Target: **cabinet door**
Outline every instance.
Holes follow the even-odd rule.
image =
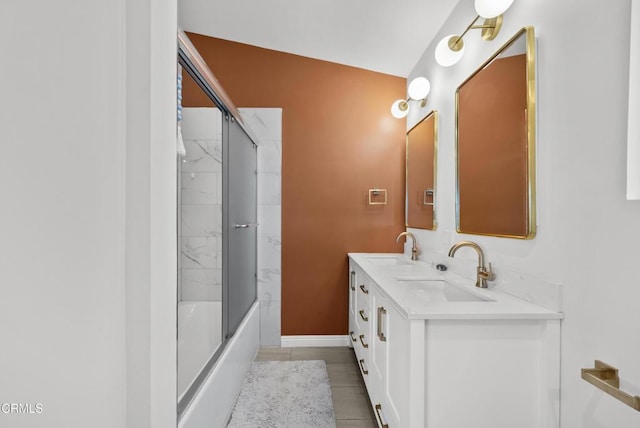
[[[379,310],[381,335],[386,338],[386,369],[384,373],[384,396],[387,407],[385,414],[390,422],[390,426],[399,427],[409,426],[406,419],[407,395],[410,379],[408,378],[410,358],[408,335],[408,323],[393,306],[384,303]]]
[[[375,391],[375,402],[372,401],[379,425],[387,424],[390,428],[406,426],[406,401],[409,384],[408,372],[409,368],[408,341],[408,323],[394,307],[390,305],[387,299],[374,287],[372,291],[372,306],[371,313],[373,324],[372,323],[371,378],[372,386]]]
[[[383,319],[380,318],[381,309],[386,305],[385,299],[381,296],[376,287],[371,290],[371,311],[372,333],[369,375],[370,373],[370,383],[368,389],[370,400],[376,414],[378,426],[381,427],[388,425],[387,408],[384,398],[384,379],[386,376],[386,366],[387,348],[386,337],[381,334],[382,325]]]
[[[376,287],[372,287],[371,292],[371,316],[370,318],[372,327],[371,338],[371,349],[370,358],[371,362],[370,373],[371,377],[370,382],[369,394],[379,426],[399,427],[393,414],[387,401],[386,392],[386,384],[389,370],[388,363],[389,344],[387,338],[387,331],[385,313],[389,305],[387,301],[380,293]]]
[[[386,338],[383,333],[381,335],[381,330],[383,326],[384,319],[380,317],[381,309],[387,306],[386,301],[380,294],[376,287],[372,291],[372,296],[371,305],[372,303],[371,319],[373,327],[371,346],[371,366],[370,370],[372,386],[377,389],[382,389],[386,372],[386,365],[387,345]]]

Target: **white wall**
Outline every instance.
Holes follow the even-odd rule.
[[[177,334],[176,309],[177,303],[176,280],[176,102],[177,2],[162,0],[139,1],[127,0],[126,86],[127,136],[126,224],[126,295],[127,427],[156,428],[176,427],[176,340]]]
[[[640,72],[640,3],[636,2],[632,7],[630,43],[629,100],[628,125],[627,160],[627,198],[631,200],[636,200],[640,199],[640,122],[637,120],[640,114],[640,79],[637,77]]]
[[[175,427],[175,234],[171,235],[171,220],[175,229],[175,153],[172,145],[175,122],[175,4],[153,0],[144,6],[123,0],[58,1],[4,2],[0,16],[0,38],[3,48],[3,102],[0,108],[0,125],[5,153],[0,159],[0,195],[3,205],[0,215],[0,403],[41,404],[42,413],[0,413],[0,427]],[[173,277],[165,276],[174,266]]]
[[[638,427],[640,414],[580,379],[580,367],[591,367],[596,358],[620,368],[623,389],[640,396],[640,343],[636,328],[640,323],[640,295],[637,239],[640,235],[640,203],[625,200],[630,0],[603,3],[595,0],[582,1],[516,0],[506,15],[502,31],[495,41],[484,42],[476,29],[465,37],[465,56],[458,64],[449,68],[439,67],[433,58],[435,44],[447,34],[460,33],[475,16],[472,0],[461,0],[408,78],[424,75],[431,80],[432,88],[426,108],[410,115],[407,126],[411,126],[432,109],[440,110],[437,189],[438,231],[414,231],[423,247],[445,255],[452,243],[464,239],[476,240],[485,250],[489,262],[493,262],[497,274],[510,270],[563,284],[563,306],[561,378],[561,422],[565,428]],[[538,235],[530,241],[456,234],[455,229],[455,93],[457,86],[518,30],[525,25],[534,25],[538,42],[538,132],[537,149]],[[468,264],[476,263],[470,251]]]

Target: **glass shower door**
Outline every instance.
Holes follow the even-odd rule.
[[[184,144],[184,155],[178,157],[178,300],[178,402],[188,402],[207,373],[214,356],[223,343],[222,282],[222,240],[223,225],[222,221],[223,187],[223,139],[224,115],[207,96],[194,100],[193,91],[201,91],[188,74],[184,73],[185,98],[181,125]]]
[[[180,38],[179,63],[183,69],[182,106],[182,133],[186,154],[178,159],[178,306],[178,416],[180,417],[206,380],[257,297],[257,147],[242,125],[238,123],[240,113],[225,93],[193,46]]]
[[[226,291],[228,298],[228,308],[225,312],[228,316],[228,333],[229,337],[233,335],[244,317],[257,297],[257,219],[257,147],[237,122],[230,120],[229,124],[228,160],[227,158],[229,191],[224,206],[228,208],[228,239],[226,243],[228,250],[227,266],[228,278]]]

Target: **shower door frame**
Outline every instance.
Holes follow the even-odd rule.
[[[223,352],[234,332],[229,333],[230,328],[229,321],[229,259],[227,251],[229,247],[228,239],[231,226],[229,216],[229,195],[227,191],[229,182],[229,137],[230,122],[237,123],[253,144],[253,148],[257,150],[256,137],[242,120],[240,113],[211,71],[204,60],[183,31],[178,30],[178,62],[220,111],[223,116],[222,127],[223,171],[223,196],[222,200],[223,208],[222,231],[223,249],[222,256],[223,260],[222,269],[223,287],[222,310],[222,332],[220,344],[178,403],[177,410],[179,419],[191,402]],[[257,276],[254,282],[254,286],[257,290]],[[257,250],[253,257],[257,262]],[[257,298],[257,292],[253,292],[256,296],[254,303]],[[255,210],[257,211],[257,199]]]

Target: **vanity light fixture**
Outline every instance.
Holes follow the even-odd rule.
[[[481,37],[485,40],[489,41],[496,38],[501,28],[503,20],[503,14],[512,4],[514,0],[475,0],[475,9],[478,15],[464,31],[461,35],[448,35],[441,40],[436,47],[435,54],[436,61],[442,66],[448,67],[457,63],[463,55],[464,51],[464,43],[463,38],[470,29],[481,29]],[[480,18],[484,18],[484,22],[480,25],[475,25]]]
[[[396,118],[400,119],[406,117],[409,111],[409,101],[413,100],[416,101],[420,101],[420,107],[424,107],[426,104],[426,100],[427,96],[430,91],[430,81],[424,77],[417,77],[411,81],[408,87],[408,98],[396,100],[391,107],[391,114]]]

